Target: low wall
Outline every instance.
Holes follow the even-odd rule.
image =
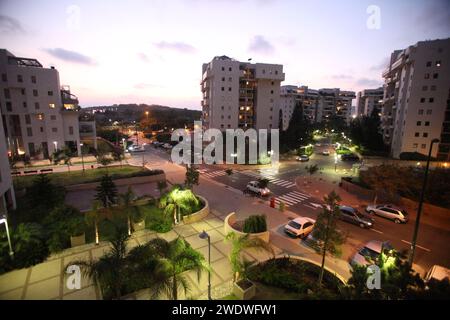
[[[228,215],[227,216],[224,221],[224,231],[226,235],[232,232],[236,234],[241,237],[245,236],[248,234],[250,239],[251,238],[259,238],[264,241],[264,242],[269,243],[270,236],[270,232],[268,231],[263,232],[259,233],[245,233],[241,231],[234,229],[233,226],[237,221],[236,214],[237,213],[233,212]]]
[[[204,198],[200,196],[197,195],[197,197],[201,199],[201,200],[204,204],[204,207],[200,210],[194,213],[187,216],[183,216],[183,219],[182,219],[185,224],[189,224],[192,223],[197,222],[205,218],[209,214],[210,210],[208,201]]]
[[[128,178],[116,179],[113,180],[116,185],[117,186],[132,185],[137,184],[152,183],[160,181],[165,181],[166,179],[165,173],[160,174],[145,176],[141,176]],[[65,187],[67,191],[87,190],[94,189],[101,183],[99,182],[94,182],[90,183],[86,183],[82,184],[70,185]]]

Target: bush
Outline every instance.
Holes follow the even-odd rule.
[[[248,233],[258,233],[267,231],[267,227],[266,216],[264,215],[252,215],[245,219],[243,228],[243,232]]]

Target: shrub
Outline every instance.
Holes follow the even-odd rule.
[[[264,215],[252,215],[245,219],[243,228],[243,232],[248,233],[258,233],[267,231],[267,227],[266,216]]]

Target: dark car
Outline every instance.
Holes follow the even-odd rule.
[[[362,228],[369,228],[373,227],[374,221],[373,219],[361,213],[357,210],[354,208],[347,206],[341,206],[339,207],[340,211],[340,219],[346,222],[347,222],[358,225]]]
[[[344,154],[342,155],[341,156],[341,160],[344,161],[358,161],[361,159],[355,154]]]

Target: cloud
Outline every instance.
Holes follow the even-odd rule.
[[[330,76],[334,79],[338,79],[342,80],[347,79],[353,79],[353,76],[352,75],[344,74],[338,74]]]
[[[356,80],[356,84],[360,86],[377,87],[382,86],[382,80],[373,79],[365,78],[360,78]]]
[[[56,58],[66,61],[76,63],[88,65],[95,65],[96,63],[93,59],[87,56],[77,52],[59,48],[50,49],[52,48],[46,48],[48,49],[44,49],[44,51]]]
[[[135,89],[143,90],[144,89],[149,89],[153,88],[162,87],[159,85],[147,83],[145,83],[141,82],[143,83],[138,83],[132,87],[136,88]]]
[[[148,57],[145,53],[137,53],[138,58],[142,61],[148,63],[150,61]]]
[[[249,47],[249,51],[258,53],[269,54],[274,52],[275,50],[274,46],[262,36],[261,35],[258,35],[254,36],[250,43]]]
[[[154,44],[157,48],[165,50],[171,50],[180,52],[185,53],[193,53],[197,50],[191,45],[183,42],[172,42],[160,41],[162,42],[154,43]]]
[[[25,33],[25,31],[21,24],[17,19],[4,15],[0,15],[0,33],[4,34],[9,33]]]

